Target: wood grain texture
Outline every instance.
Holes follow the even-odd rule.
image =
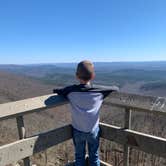
[[[124,122],[124,128],[126,129],[130,129],[131,127],[131,110],[127,108],[125,108],[125,116],[124,120],[125,124]],[[122,165],[127,166],[129,166],[130,160],[129,155],[130,157],[130,148],[127,143],[126,145],[125,143],[124,148],[124,154],[123,152],[124,164]]]
[[[165,114],[166,116],[166,98],[162,97],[147,96],[132,94],[122,93],[114,92],[110,94],[110,97],[108,103],[114,105],[123,107],[132,109],[132,110],[149,112],[160,114]]]
[[[4,104],[0,104],[0,120],[15,117],[20,116],[25,114],[39,111],[47,108],[54,107],[67,103],[65,99],[62,97],[56,95],[51,94],[51,95],[40,96],[38,97],[27,99],[22,100],[13,102],[6,103]]]
[[[143,151],[147,153],[154,154],[154,155],[166,158],[166,139],[150,135],[135,131],[115,126],[109,125],[102,123],[100,123],[101,131],[101,137],[111,141],[113,141],[120,144],[127,145],[136,149]]]
[[[25,139],[26,138],[26,134],[25,129],[23,116],[18,116],[17,118],[16,116],[17,127],[18,129],[19,139]],[[31,158],[27,157],[23,159],[24,163],[24,166],[30,166],[30,159]]]
[[[6,104],[0,104],[0,120],[5,119],[22,115],[33,112],[42,110],[48,108],[55,107],[67,103],[67,100],[66,100],[62,97],[55,94],[51,94],[49,95],[41,96],[33,98],[17,101],[15,102],[4,103]],[[166,98],[160,97],[144,96],[132,94],[121,93],[117,92],[114,92],[110,94],[108,104],[117,106],[121,107],[130,108],[137,111],[143,111],[160,114],[165,114],[166,116]]]
[[[100,161],[100,166],[112,166],[112,165],[105,162],[101,160]],[[74,162],[72,162],[65,165],[66,166],[74,166]],[[86,166],[89,166],[89,164],[86,164]]]
[[[72,138],[72,129],[71,125],[68,125],[63,127],[44,133],[32,137],[17,141],[13,143],[6,145],[0,147],[0,166],[14,162],[32,155],[39,152],[47,149],[48,148],[63,142]],[[101,129],[101,137],[108,140],[116,142],[122,144],[126,144],[129,146],[143,151],[149,153],[166,158],[166,139],[157,137],[150,135],[126,129],[101,123],[100,125]]]
[[[63,142],[72,138],[71,131],[71,125],[69,125],[53,130],[49,131],[45,133],[42,133],[38,135],[28,138],[23,139],[0,147],[0,166],[2,166],[15,162],[39,152],[58,144]]]

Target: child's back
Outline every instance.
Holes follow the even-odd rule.
[[[54,91],[60,95],[62,95],[68,99],[70,103],[71,107],[72,122],[72,126],[76,129],[80,131],[86,132],[90,132],[94,130],[97,126],[98,128],[99,120],[99,111],[104,98],[111,92],[116,90],[115,86],[110,89],[105,89],[95,86],[93,86],[89,84],[78,84],[80,85],[75,85],[69,86],[63,89],[58,90]]]
[[[94,70],[93,65],[91,62],[87,61],[83,61],[78,64],[77,71],[76,75],[80,82],[80,84],[79,85],[75,85],[69,86],[63,89],[58,89],[54,90],[54,92],[64,96],[64,97],[68,99],[71,106],[72,125],[73,127],[73,140],[75,147],[75,160],[76,158],[75,166],[84,166],[85,164],[85,148],[86,142],[88,143],[88,147],[90,163],[91,166],[100,166],[98,153],[99,143],[99,111],[102,104],[103,100],[107,95],[113,91],[118,90],[118,88],[114,87],[110,89],[105,89],[97,87],[95,87],[90,84],[90,79],[91,81],[94,77]]]

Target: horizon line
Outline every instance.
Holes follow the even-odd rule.
[[[57,64],[73,64],[77,63],[76,64],[80,62],[80,61],[76,62],[46,62],[32,63],[0,63],[0,65],[44,65],[48,64],[52,65]],[[152,60],[148,61],[150,60],[147,60],[143,61],[91,61],[94,63],[145,63],[160,62],[166,62],[166,60]]]

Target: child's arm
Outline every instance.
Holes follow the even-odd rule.
[[[119,87],[115,86],[111,86],[111,89],[109,86],[109,88],[102,91],[103,95],[103,98],[107,98],[105,97],[109,96],[109,94],[113,93],[111,92],[115,92],[119,91]]]
[[[57,93],[58,95],[62,95],[64,92],[64,88],[60,89],[53,89],[53,93]]]
[[[62,88],[60,89],[53,89],[53,93],[57,93],[57,94],[62,96],[66,98],[67,98],[66,88]]]
[[[67,86],[67,87],[59,89],[53,89],[53,93],[57,93],[57,94],[62,96],[66,98],[68,97],[66,96],[70,93],[73,86]]]

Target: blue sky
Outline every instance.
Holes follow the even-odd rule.
[[[44,63],[67,62],[77,62],[83,59],[89,59],[93,61],[143,61],[166,60],[166,0],[46,0],[0,0],[0,64],[9,63],[19,64],[26,63]]]

